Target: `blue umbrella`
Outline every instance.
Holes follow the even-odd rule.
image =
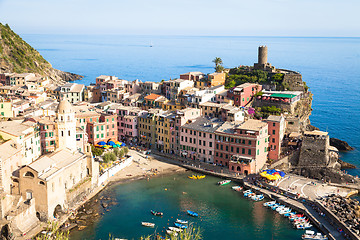
[[[106,142],[102,141],[101,141],[97,144],[100,145],[106,145]]]

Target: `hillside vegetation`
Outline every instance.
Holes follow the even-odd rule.
[[[43,58],[40,53],[27,43],[6,24],[4,25],[0,23],[0,72],[10,72],[23,73],[28,72],[37,73],[43,76],[47,76],[55,82],[61,83],[61,80],[65,81],[69,81],[74,80],[81,78],[81,76],[65,72],[52,68],[52,65]]]

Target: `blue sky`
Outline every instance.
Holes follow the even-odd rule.
[[[20,33],[58,34],[128,34],[151,35],[191,35],[232,36],[323,36],[360,37],[360,15],[358,11],[360,7],[360,0],[238,0],[89,0],[0,0],[0,22],[7,23],[16,31]]]

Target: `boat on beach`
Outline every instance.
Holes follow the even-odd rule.
[[[193,217],[198,217],[198,213],[188,210],[187,209],[187,214]]]
[[[217,184],[221,186],[229,184],[231,181],[232,180],[222,180],[224,181],[219,181]]]
[[[320,234],[322,233],[315,233],[315,232],[310,230],[306,230],[305,232],[306,233],[302,235],[302,239],[306,239],[321,240],[326,240],[329,238],[325,235]]]
[[[151,213],[156,216],[163,216],[163,213],[161,212],[156,211],[152,210],[151,209]]]
[[[142,226],[149,227],[154,227],[155,225],[155,223],[145,222],[141,222]]]
[[[188,221],[179,219],[176,219],[176,223],[184,224],[188,224]]]

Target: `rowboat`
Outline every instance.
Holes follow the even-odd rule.
[[[188,224],[188,221],[183,220],[179,219],[176,219],[176,222],[182,224]]]
[[[188,215],[189,215],[193,217],[198,217],[198,213],[188,210],[187,211]]]
[[[307,230],[306,229],[305,234],[302,235],[302,239],[306,239],[321,240],[326,240],[329,238],[325,235],[320,234],[322,233],[316,233],[316,235],[314,231]]]
[[[150,227],[154,227],[155,225],[155,223],[145,222],[140,223],[143,225],[141,226]]]
[[[202,176],[197,175],[198,180],[199,179],[202,179],[206,177],[205,175],[200,175]]]
[[[151,213],[156,216],[163,216],[163,213],[161,212],[156,211],[152,210],[151,209]]]
[[[183,229],[175,227],[169,227],[169,230],[176,232],[180,232],[184,230]]]
[[[217,184],[222,186],[223,185],[229,184],[231,181],[232,180],[224,180],[217,183]]]
[[[294,212],[291,212],[284,214],[284,217],[290,217],[294,215],[296,215],[296,213]]]
[[[290,210],[292,209],[285,207],[281,208],[277,208],[276,210],[277,212]]]
[[[241,191],[243,188],[240,186],[233,186],[232,189],[236,191]]]
[[[175,222],[174,224],[177,228],[184,229],[189,228],[187,226],[182,224],[178,223]]]
[[[205,175],[191,175],[193,176],[188,176],[188,178],[193,179],[202,179],[206,177]]]

